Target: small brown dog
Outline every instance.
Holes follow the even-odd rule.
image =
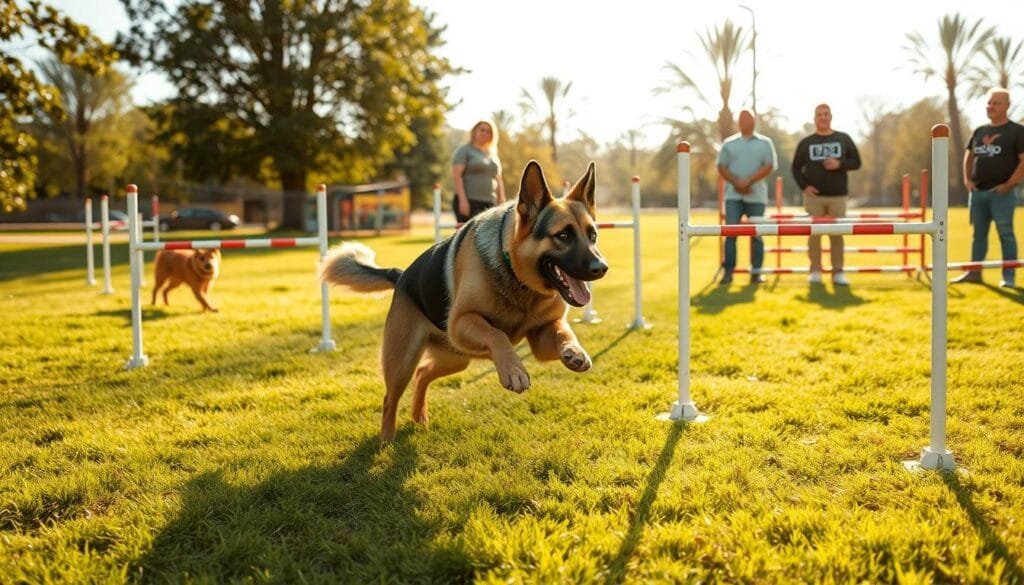
[[[164,304],[169,306],[168,293],[183,282],[190,286],[196,298],[205,310],[215,312],[219,310],[210,304],[208,296],[213,281],[219,274],[221,254],[219,249],[197,249],[193,250],[163,250],[158,252],[155,259],[155,284],[152,297],[152,304],[156,304],[157,294],[166,283],[163,293]]]

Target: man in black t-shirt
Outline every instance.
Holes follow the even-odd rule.
[[[834,131],[831,127],[832,116],[829,104],[819,104],[815,109],[814,119],[816,131],[799,142],[792,163],[792,171],[795,181],[802,191],[805,209],[813,217],[829,216],[836,218],[845,216],[848,196],[847,171],[859,169],[861,165],[859,154],[850,136],[842,132]],[[830,235],[832,277],[834,285],[845,286],[849,284],[843,272],[844,252],[844,238],[840,235]],[[822,282],[821,235],[813,235],[809,237],[810,283],[817,284]]]
[[[973,231],[971,262],[983,261],[987,253],[990,224],[995,221],[1004,260],[1017,260],[1017,244],[1013,228],[1013,216],[1017,201],[1017,187],[1024,178],[1024,126],[1010,121],[1007,115],[1010,103],[1008,90],[1000,88],[989,91],[986,111],[990,123],[976,129],[968,143],[963,161],[965,184],[969,191],[969,212]],[[980,271],[968,271],[951,281],[955,283],[972,282],[979,283],[983,281]],[[1015,269],[1003,268],[1000,287],[1015,288]]]

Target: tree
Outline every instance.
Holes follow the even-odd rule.
[[[169,10],[161,0],[122,0],[132,24],[129,37],[119,35],[118,44],[137,65],[144,59],[168,75],[178,94],[169,100],[167,139],[190,173],[203,177],[230,174],[257,176],[268,160],[284,195],[283,228],[301,228],[311,174],[348,181],[369,181],[398,153],[411,148],[417,141],[414,121],[419,120],[422,136],[433,135],[442,123],[447,107],[439,80],[456,69],[433,52],[442,45],[442,29],[434,26],[433,15],[404,0],[322,0],[314,1],[182,0]]]
[[[45,81],[58,90],[62,114],[43,111],[32,126],[41,140],[51,140],[56,147],[61,166],[72,171],[71,181],[74,185],[73,194],[80,199],[86,196],[91,172],[105,162],[114,160],[127,148],[118,124],[130,108],[129,96],[130,84],[124,75],[111,68],[98,75],[78,66],[65,64],[54,57],[44,61],[39,66]]]
[[[717,79],[720,101],[717,120],[718,139],[723,140],[735,132],[734,117],[730,107],[734,70],[741,56],[750,46],[742,27],[734,25],[728,18],[720,27],[705,30],[703,34],[697,34],[705,54],[713,67]],[[712,108],[715,107],[703,92],[700,85],[678,64],[667,62],[664,68],[672,74],[673,80],[662,86],[655,89],[655,93],[668,93],[678,91],[695,94],[702,102]]]
[[[543,99],[543,106],[541,105],[540,100],[524,88],[521,88],[521,105],[526,112],[541,113],[543,107],[544,125],[547,129],[552,161],[557,163],[558,159],[557,152],[557,142],[556,138],[559,119],[557,113],[560,109],[561,102],[568,95],[573,82],[566,82],[554,77],[543,77],[538,85]]]
[[[61,110],[57,90],[40,82],[34,73],[23,65],[22,60],[6,50],[0,62],[0,210],[7,212],[24,209],[26,200],[32,196],[38,162],[34,152],[36,140],[19,123],[41,110],[59,117]],[[75,64],[99,73],[116,56],[108,46],[91,34],[88,28],[75,22],[55,9],[36,0],[29,0],[23,4],[12,0],[0,1],[0,42],[5,43],[18,39],[31,39],[33,43],[51,51],[63,62]]]
[[[950,148],[951,166],[955,169],[956,185],[955,198],[960,205],[967,201],[962,166],[959,162],[960,150],[965,143],[961,126],[961,116],[957,94],[960,84],[969,73],[972,61],[984,48],[994,31],[993,27],[984,27],[983,18],[971,23],[958,14],[944,16],[938,23],[938,48],[942,58],[936,62],[932,45],[918,32],[908,33],[907,38],[910,44],[903,49],[909,53],[910,63],[916,73],[922,74],[926,79],[937,78],[943,81],[947,92],[947,108],[953,148]]]
[[[972,96],[981,96],[986,94],[988,90],[998,87],[1012,90],[1016,88],[1024,89],[1024,40],[1018,41],[1015,45],[1010,37],[994,37],[983,48],[982,53],[987,63],[983,66],[974,68],[970,77]],[[1018,102],[1011,105],[1017,106]]]

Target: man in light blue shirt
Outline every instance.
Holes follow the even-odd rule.
[[[717,170],[725,182],[725,212],[727,224],[738,224],[743,217],[763,217],[768,201],[768,187],[765,178],[777,168],[777,156],[772,140],[754,132],[755,120],[753,113],[743,109],[738,116],[738,126],[741,131],[725,140],[717,158]],[[751,283],[757,284],[765,281],[765,277],[757,272],[762,267],[764,255],[763,239],[756,235],[751,242]],[[736,263],[736,237],[726,237],[723,267],[724,272],[719,284],[724,285],[731,283]]]

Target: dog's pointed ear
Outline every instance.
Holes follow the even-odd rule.
[[[565,197],[570,200],[580,201],[586,205],[589,213],[592,217],[596,217],[595,184],[596,186],[595,171],[595,163],[591,161],[586,172],[576,183]]]
[[[534,160],[530,160],[524,169],[518,196],[517,211],[525,223],[531,223],[540,211],[553,200],[551,193],[540,165]]]

